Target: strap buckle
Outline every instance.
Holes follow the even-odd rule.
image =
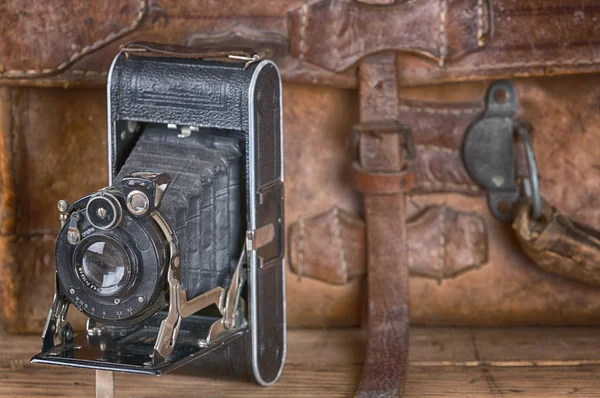
[[[405,152],[404,160],[414,159],[415,155],[415,146],[413,138],[408,127],[394,120],[382,121],[363,123],[353,126],[353,156],[355,160],[352,167],[350,176],[353,186],[359,191],[368,194],[391,194],[403,192],[409,190],[414,184],[415,178],[415,174],[411,167],[404,162],[398,166],[398,170],[391,170],[387,167],[381,170],[371,165],[363,165],[361,159],[361,139],[368,134],[378,135],[391,134],[401,135],[403,139],[397,151]]]
[[[414,140],[409,128],[404,124],[402,124],[395,120],[384,120],[382,121],[364,122],[353,126],[352,131],[353,142],[352,143],[353,158],[358,161],[360,158],[360,145],[361,135],[366,134],[398,134],[403,136],[403,144],[406,155],[406,159],[414,159],[416,155],[416,150]]]

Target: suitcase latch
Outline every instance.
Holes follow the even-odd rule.
[[[537,169],[530,136],[530,127],[527,123],[516,120],[518,104],[514,87],[509,81],[499,81],[491,85],[488,91],[486,101],[486,108],[481,118],[470,127],[465,137],[463,145],[463,154],[466,170],[474,181],[486,189],[488,205],[491,212],[498,220],[508,222],[513,220],[515,207],[524,195],[529,197],[533,205],[533,216],[537,218],[541,207],[538,184]],[[523,146],[528,168],[527,175],[519,180],[516,174],[516,139],[519,139]]]

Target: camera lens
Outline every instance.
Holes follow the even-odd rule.
[[[112,295],[122,290],[127,283],[131,272],[131,265],[126,251],[120,244],[113,240],[106,237],[95,237],[86,242],[82,242],[76,253],[76,259],[77,275],[86,287],[98,294],[104,296]]]

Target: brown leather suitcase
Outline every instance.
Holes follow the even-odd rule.
[[[271,0],[226,2],[151,0],[46,2],[8,0],[0,5],[0,111],[1,128],[0,187],[0,321],[9,332],[40,332],[53,294],[53,242],[59,227],[56,200],[71,199],[106,185],[105,82],[110,61],[122,44],[139,39],[197,46],[250,46],[278,62],[284,82],[285,159],[288,236],[287,306],[289,327],[358,326],[368,301],[371,330],[382,322],[394,331],[369,341],[367,361],[383,361],[403,345],[410,297],[410,320],[414,324],[491,325],[576,325],[600,323],[600,289],[593,285],[594,265],[598,266],[598,235],[577,223],[597,228],[600,223],[600,24],[600,1],[400,0]],[[499,79],[508,81],[511,125],[530,126],[542,197],[562,212],[554,218],[546,205],[543,213],[578,237],[550,239],[522,210],[514,228],[492,216],[486,197],[514,190],[515,181],[490,178],[487,186],[476,180],[466,164],[465,137],[493,116],[486,94]],[[531,181],[523,150],[516,151],[514,177]],[[568,247],[567,266],[555,267],[556,248]],[[584,263],[590,272],[575,270]],[[483,148],[487,139],[473,141]],[[362,391],[379,387],[363,385]]]

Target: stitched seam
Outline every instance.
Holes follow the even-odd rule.
[[[600,63],[600,58],[591,58],[589,59],[573,59],[562,61],[554,61],[556,60],[542,62],[538,61],[503,63],[482,64],[475,66],[455,66],[446,67],[446,70],[451,71],[469,71],[476,70],[497,69],[501,69],[513,67],[524,67],[547,66],[553,66],[576,65],[581,64],[588,65]],[[424,71],[425,72],[429,72],[433,70],[432,68],[410,68],[406,69],[403,69],[404,72],[413,73],[413,74]]]
[[[440,39],[439,37],[440,42],[439,49],[439,66],[443,68],[447,50],[447,43],[445,27],[446,15],[447,9],[447,5],[446,0],[440,0],[440,22],[439,33]]]
[[[478,186],[471,184],[456,183],[437,181],[424,181],[419,184],[424,188],[433,189],[466,190],[473,192],[481,192]]]
[[[399,105],[399,109],[402,111],[407,111],[419,113],[437,114],[448,115],[448,114],[453,115],[470,114],[477,113],[483,110],[483,108],[477,108],[453,109],[441,109],[429,107],[414,106],[406,105]]]
[[[436,267],[439,273],[438,276],[438,282],[441,283],[444,278],[445,254],[445,232],[444,227],[445,221],[446,205],[444,204],[441,211],[440,215],[438,218],[438,227],[440,231],[439,245],[437,263]]]
[[[102,71],[84,70],[72,70],[67,72],[64,74],[81,75],[97,75],[106,76],[108,75],[108,71]]]
[[[454,154],[458,154],[459,152],[460,151],[454,149],[433,145],[420,144],[415,146],[417,149],[426,150],[431,150],[436,152],[440,152]]]
[[[78,60],[108,43],[125,35],[135,30],[145,17],[147,10],[147,0],[142,0],[140,3],[140,10],[134,22],[128,26],[118,31],[109,33],[106,37],[84,47],[80,50],[72,54],[67,61],[64,61],[55,68],[20,70],[5,70],[4,66],[0,64],[0,76],[15,77],[52,74],[63,70]]]
[[[333,222],[332,220],[334,237],[336,244],[339,248],[339,258],[341,265],[343,276],[343,283],[348,283],[348,269],[345,257],[345,252],[342,241],[341,236],[341,231],[339,215],[339,209],[336,205],[333,210]]]
[[[479,47],[483,47],[484,43],[483,36],[483,0],[478,0],[477,7],[477,46]]]
[[[307,27],[308,21],[308,3],[304,3],[301,8],[301,18],[300,35],[299,48],[300,52],[299,55],[299,59],[304,59],[306,50],[306,42],[305,35]]]
[[[301,215],[298,220],[299,232],[298,255],[298,263],[297,278],[299,282],[302,279],[304,264],[305,237],[305,224],[304,219]]]
[[[61,76],[97,76],[104,77],[108,76],[108,71],[104,71],[86,70],[77,69],[75,70],[67,70],[62,73],[61,72]],[[18,78],[20,76],[3,76],[1,72],[0,75],[0,79],[12,78],[14,77]]]
[[[335,32],[336,38],[337,39],[339,38],[339,34],[341,29],[342,19],[343,18],[335,18],[333,22],[333,31]],[[339,54],[339,50],[338,45],[334,45],[333,47],[331,56],[332,60],[340,60]],[[335,6],[339,7],[339,3]]]

